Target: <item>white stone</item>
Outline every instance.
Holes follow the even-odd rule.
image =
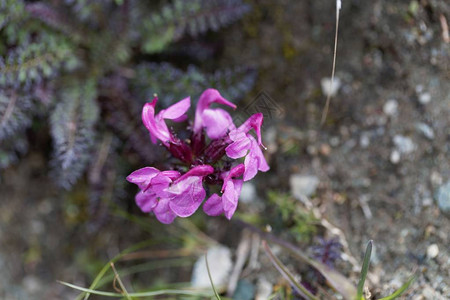
[[[432,259],[437,257],[439,253],[439,248],[437,244],[431,244],[427,249],[427,257]]]
[[[360,138],[360,146],[363,148],[367,148],[370,144],[370,139],[368,135],[367,134],[363,134]]]
[[[401,135],[395,135],[393,139],[393,141],[398,151],[402,154],[407,154],[411,153],[416,149],[416,145],[414,143],[411,138]]]
[[[400,152],[396,150],[395,150],[391,152],[390,159],[391,163],[395,164],[399,163],[400,159]]]
[[[331,83],[331,78],[326,77],[321,79],[321,83],[322,93],[327,96],[335,96],[340,88],[341,86],[341,81],[339,78],[335,77],[332,86]]]
[[[239,198],[239,202],[240,201],[244,203],[249,203],[254,201],[257,197],[257,195],[255,185],[250,182],[245,182],[244,184],[243,182],[241,193]]]
[[[257,283],[257,288],[255,298],[255,300],[265,300],[269,299],[270,295],[272,294],[273,286],[268,280],[264,278],[260,278]]]
[[[297,199],[302,200],[304,196],[309,197],[315,193],[320,181],[317,177],[313,175],[293,174],[290,178],[290,187],[292,195]]]
[[[398,102],[394,99],[389,99],[383,106],[383,111],[386,115],[391,116],[396,116],[398,113]]]
[[[419,94],[419,102],[424,105],[429,103],[430,101],[431,103],[431,97],[430,93],[426,92]]]
[[[224,246],[219,245],[213,247],[208,250],[207,255],[208,263],[210,271],[211,277],[215,287],[225,286],[227,284],[230,273],[233,265],[231,257],[231,253],[230,249]],[[209,278],[205,258],[205,254],[198,259],[194,265],[193,270],[191,281],[192,287],[197,288],[207,288],[211,287],[211,282]]]
[[[418,123],[416,123],[415,128],[416,126],[416,130],[423,134],[425,137],[431,140],[434,139],[435,135],[434,134],[434,130],[428,125],[424,123],[420,122]]]
[[[428,207],[432,205],[433,203],[433,199],[430,197],[426,197],[422,199],[422,204],[424,207]]]

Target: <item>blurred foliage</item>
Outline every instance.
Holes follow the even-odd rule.
[[[210,30],[215,31],[238,20],[252,8],[241,0],[189,0],[159,1],[115,0],[82,0],[46,1],[0,0],[0,168],[4,169],[19,159],[28,149],[28,137],[34,133],[31,127],[33,121],[44,122],[47,117],[52,141],[51,175],[59,186],[69,190],[88,169],[94,207],[100,200],[103,189],[112,192],[116,178],[115,165],[104,161],[130,149],[141,161],[148,162],[155,158],[149,147],[148,133],[139,124],[141,106],[153,93],[157,93],[164,99],[166,105],[187,96],[197,97],[206,87],[219,88],[231,101],[236,101],[252,88],[256,75],[255,70],[242,66],[212,73],[203,71],[199,67],[171,64],[180,60],[172,53],[183,53],[183,61],[189,60],[189,53],[193,54],[192,62],[198,60],[201,52],[206,54],[202,61],[213,56],[215,50],[203,52],[194,50],[199,44],[199,39],[204,39],[201,44],[208,44],[207,36],[198,37]],[[97,146],[101,148],[105,143],[109,145],[103,152],[94,152]],[[101,172],[106,172],[105,177],[98,176]]]
[[[276,220],[280,223],[281,228],[287,228],[289,233],[299,241],[309,241],[317,231],[317,221],[313,214],[304,209],[302,205],[300,205],[299,201],[288,194],[278,192],[273,190],[268,192],[268,199],[273,208],[278,219]]]

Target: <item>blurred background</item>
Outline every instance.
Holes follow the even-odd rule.
[[[418,276],[404,299],[450,299],[449,235],[450,229],[450,2],[443,0],[343,0],[341,15],[335,83],[331,92],[329,86],[332,63],[336,8],[335,1],[203,0],[144,1],[130,0],[50,0],[46,1],[0,0],[0,299],[74,299],[79,293],[55,281],[61,280],[87,288],[107,261],[129,247],[137,247],[117,265],[125,285],[134,291],[195,285],[200,275],[192,271],[198,257],[214,245],[221,244],[215,260],[233,266],[247,242],[251,244],[245,269],[235,279],[234,299],[261,299],[272,294],[279,299],[300,299],[259,249],[259,235],[245,231],[241,222],[208,217],[201,212],[167,226],[140,212],[134,202],[135,187],[124,180],[131,171],[146,166],[163,166],[169,158],[159,145],[152,145],[139,114],[144,103],[157,93],[163,108],[189,95],[195,102],[202,91],[212,86],[245,111],[264,112],[263,142],[268,148],[265,154],[271,169],[244,185],[236,218],[258,228],[271,228],[273,233],[347,276],[356,285],[365,244],[372,239],[376,243],[367,285],[375,299],[394,291],[417,269]],[[331,300],[335,296],[317,273],[278,251],[284,261],[314,293]],[[320,123],[328,91],[333,97],[325,124]],[[113,274],[108,273],[100,289],[113,291]],[[215,266],[215,271],[229,266]]]

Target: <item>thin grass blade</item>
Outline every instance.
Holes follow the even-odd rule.
[[[360,278],[357,289],[357,294],[356,299],[361,300],[359,299],[364,299],[363,297],[363,293],[364,285],[367,275],[370,263],[370,260],[373,246],[373,242],[374,241],[370,240],[367,245],[364,257],[361,273]]]
[[[404,293],[416,278],[416,275],[412,275],[414,276],[411,276],[405,284],[404,284],[397,290],[392,294],[389,296],[379,299],[380,300],[390,300],[395,299]]]
[[[356,296],[357,292],[356,287],[345,277],[337,271],[322,263],[309,257],[305,254],[298,248],[287,245],[280,244],[292,254],[301,260],[310,265],[320,272],[326,279],[330,285],[344,297],[344,299],[350,300],[354,300]]]
[[[110,267],[110,263],[114,263],[120,259],[120,258],[128,253],[136,251],[142,248],[144,248],[155,243],[155,241],[153,240],[147,240],[140,243],[134,245],[126,249],[112,259],[106,264],[104,266],[98,274],[92,283],[89,288],[89,290],[93,290],[98,284]],[[88,299],[90,295],[89,293],[81,293],[76,299],[76,300],[80,300],[84,295],[84,300]]]
[[[318,298],[316,297],[307,290],[302,284],[297,282],[294,277],[289,271],[285,265],[274,255],[269,246],[268,246],[266,241],[263,241],[262,244],[265,251],[271,261],[280,273],[285,277],[298,293],[302,295],[305,298],[311,300],[318,300]]]
[[[207,257],[207,254],[205,254],[205,259],[207,271],[210,282],[215,296],[217,300],[221,300],[221,299],[214,285],[210,271],[209,265]]]
[[[205,292],[192,290],[161,289],[161,290],[142,292],[129,293],[128,296],[137,298],[142,297],[149,297],[165,295],[180,295],[191,296],[206,297],[210,297],[213,295],[209,292]],[[118,293],[95,290],[74,285],[66,282],[58,281],[60,283],[71,288],[90,294],[104,296],[118,298],[123,298],[125,295]]]
[[[122,291],[122,293],[126,298],[128,300],[132,300],[132,299],[129,295],[129,294],[118,273],[114,265],[115,264],[111,262],[111,264],[110,265],[115,275],[115,279],[117,280]]]

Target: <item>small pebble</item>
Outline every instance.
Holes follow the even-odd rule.
[[[396,150],[395,150],[391,152],[390,159],[391,163],[396,164],[398,164],[400,160],[400,152]]]
[[[398,113],[398,102],[394,99],[390,99],[385,103],[383,107],[383,111],[386,115],[391,116],[396,116]]]
[[[367,148],[370,144],[370,139],[368,135],[367,134],[363,134],[360,138],[360,146],[363,148]]]
[[[436,193],[435,197],[439,208],[443,213],[448,214],[450,215],[450,181],[447,182],[447,183],[439,187]]]
[[[222,286],[227,284],[228,280],[233,264],[231,257],[231,253],[230,249],[224,246],[218,246],[213,247],[208,250],[207,255],[208,263],[212,280],[216,287]],[[194,265],[192,277],[191,282],[192,287],[199,288],[210,288],[211,284],[207,270],[205,256],[203,255],[198,259]]]
[[[328,156],[331,152],[331,147],[327,144],[321,144],[319,150],[320,154],[322,154],[324,156]]]
[[[241,193],[239,200],[243,202],[244,203],[249,203],[255,201],[255,200],[257,197],[257,195],[255,185],[249,182],[245,182],[242,186]]]
[[[394,143],[398,151],[402,154],[407,154],[411,153],[416,149],[416,145],[414,143],[411,138],[401,135],[395,135],[393,139],[393,143]]]
[[[318,177],[312,175],[294,174],[290,178],[290,186],[292,195],[296,198],[300,200],[305,196],[308,197],[315,193],[320,181]]]
[[[428,125],[424,123],[420,122],[421,123],[416,123],[415,126],[416,130],[421,133],[427,138],[430,140],[433,140],[435,136],[434,134],[434,130]]]
[[[437,244],[433,244],[429,246],[428,245],[427,252],[427,257],[431,259],[435,258],[437,257],[439,253],[439,249]]]
[[[256,293],[255,300],[264,300],[269,299],[270,295],[272,294],[273,286],[268,280],[262,277],[258,280],[257,285],[257,289]]]
[[[424,92],[419,95],[419,102],[424,105],[427,104],[431,101],[431,96],[428,92]]]
[[[335,136],[333,137],[331,137],[330,140],[330,145],[333,147],[335,147],[339,145],[340,141],[339,137]]]

